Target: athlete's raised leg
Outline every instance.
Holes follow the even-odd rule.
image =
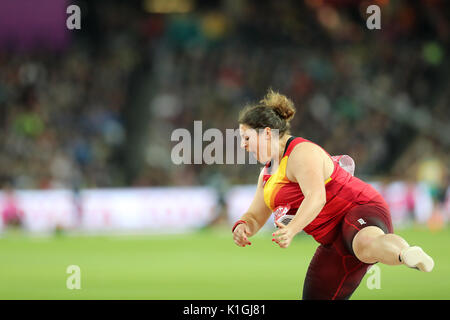
[[[392,223],[387,205],[380,203],[378,204],[368,204],[355,207],[348,212],[344,218],[344,222],[342,226],[342,230],[347,248],[350,251],[357,257],[359,261],[369,264],[378,262],[390,265],[396,265],[405,264],[406,266],[428,272],[432,270],[434,266],[434,260],[419,247],[415,246],[411,247],[406,240],[398,235],[394,234]]]
[[[357,258],[361,261],[368,264],[379,262],[389,265],[397,265],[404,264],[409,267],[416,268],[422,271],[429,272],[434,268],[434,260],[419,247],[416,246],[410,247],[408,243],[400,236],[392,233],[385,234],[381,228],[374,226],[367,226],[357,232],[352,242],[352,248]]]

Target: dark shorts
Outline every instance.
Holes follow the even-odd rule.
[[[369,204],[359,205],[349,210],[344,216],[340,224],[338,224],[332,238],[328,243],[320,245],[316,251],[309,266],[306,276],[303,289],[303,299],[308,300],[315,299],[326,300],[349,299],[360,283],[371,264],[366,264],[357,259],[352,248],[352,243],[353,239],[359,230],[368,226],[375,226],[380,228],[386,233],[393,233],[393,228],[389,210],[385,204],[374,203],[376,204]]]

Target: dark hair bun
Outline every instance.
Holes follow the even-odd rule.
[[[289,121],[294,117],[296,110],[292,101],[285,96],[277,92],[275,92],[271,88],[266,95],[260,102],[260,103],[269,108],[272,108],[279,117],[284,120]]]

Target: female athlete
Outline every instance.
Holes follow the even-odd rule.
[[[239,128],[242,141],[241,145],[246,151],[254,154],[259,162],[265,165],[259,176],[256,193],[248,210],[233,226],[233,240],[239,246],[244,247],[252,244],[249,240],[266,222],[273,212],[275,216],[275,223],[278,229],[273,235],[273,241],[282,248],[287,248],[295,235],[302,231],[312,236],[320,244],[315,253],[307,271],[303,289],[303,299],[349,299],[372,264],[379,262],[389,265],[404,265],[429,273],[434,267],[434,260],[418,246],[411,246],[401,237],[393,233],[393,227],[388,206],[379,193],[370,185],[355,177],[341,167],[336,157],[332,157],[319,146],[303,138],[289,135],[289,122],[295,114],[295,108],[291,100],[280,94],[270,90],[258,104],[247,106],[239,115]]]

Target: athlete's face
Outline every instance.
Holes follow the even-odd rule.
[[[270,134],[268,134],[266,129],[257,130],[243,124],[240,124],[239,128],[241,140],[241,148],[245,149],[248,152],[253,154],[260,163],[265,164],[266,162],[271,160],[270,145]]]

